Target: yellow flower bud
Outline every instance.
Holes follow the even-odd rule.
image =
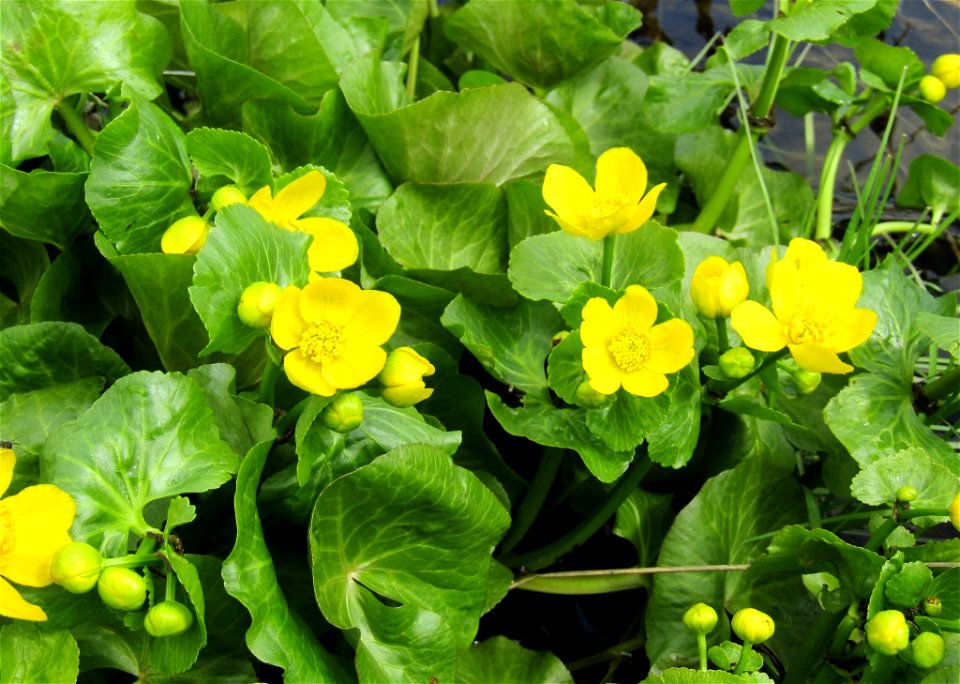
[[[721,257],[713,256],[702,261],[697,267],[691,280],[690,289],[691,298],[700,313],[707,318],[728,317],[734,307],[744,301],[749,293],[749,286],[742,262],[736,261],[731,264]]]
[[[324,425],[332,430],[343,433],[349,432],[356,428],[362,423],[363,415],[363,405],[361,400],[356,394],[340,394],[329,404],[325,407],[321,415],[321,419]]]
[[[929,596],[924,600],[923,605],[924,613],[929,616],[934,617],[938,617],[942,612],[942,603],[938,596]]]
[[[193,615],[187,607],[177,601],[165,601],[152,607],[147,613],[144,620],[144,627],[148,634],[154,637],[174,636],[184,632],[193,624]]]
[[[957,531],[960,531],[960,493],[958,493],[952,500],[948,506],[948,512],[949,518],[952,524]]]
[[[910,654],[914,663],[921,668],[928,669],[937,665],[944,659],[944,641],[940,635],[932,632],[923,632],[916,637],[910,645]]]
[[[739,379],[745,377],[753,370],[755,363],[755,359],[751,352],[743,346],[730,349],[720,356],[718,363],[721,370],[725,376],[731,379]]]
[[[215,191],[211,199],[210,205],[213,210],[218,212],[227,206],[234,204],[246,204],[247,198],[244,193],[235,185],[228,185],[222,187]]]
[[[931,74],[937,78],[949,89],[954,89],[960,87],[960,54],[941,54],[933,63],[931,67]]]
[[[750,642],[754,644],[760,644],[766,641],[774,635],[775,627],[773,619],[768,615],[758,610],[751,608],[746,608],[737,612],[733,617],[731,623],[732,629],[741,640]]]
[[[576,400],[577,404],[586,408],[599,408],[605,406],[608,402],[611,396],[597,392],[592,386],[589,381],[584,381],[577,387],[576,394]]]
[[[199,216],[188,216],[175,221],[166,231],[162,237],[161,248],[164,254],[197,254],[204,244],[209,233],[210,227],[209,223]]]
[[[382,395],[385,400],[397,407],[404,407],[411,406],[430,397],[433,392],[432,388],[426,388],[422,378],[434,374],[435,368],[429,361],[410,347],[401,347],[390,352],[383,368],[378,376],[378,380],[384,387]]]
[[[50,569],[50,574],[53,581],[71,593],[80,594],[90,591],[97,582],[100,575],[102,559],[98,550],[88,544],[80,542],[73,542],[63,547],[53,556]]]
[[[241,295],[237,313],[242,322],[251,327],[258,328],[267,328],[271,323],[273,314],[283,289],[275,283],[259,281],[245,288]]]
[[[914,487],[910,486],[903,486],[898,489],[895,496],[897,501],[901,502],[908,503],[916,499],[919,494],[918,490]]]
[[[936,103],[942,100],[946,94],[946,85],[935,76],[927,75],[922,78],[919,85],[919,90],[922,97],[929,102]]]
[[[877,614],[865,625],[865,629],[868,642],[875,651],[885,655],[894,655],[907,648],[909,641],[909,630],[903,613],[897,610],[885,610]]]
[[[686,611],[683,617],[683,622],[686,627],[696,634],[709,634],[716,626],[718,619],[717,612],[710,606],[701,602],[694,605]]]
[[[822,378],[822,374],[818,372],[806,370],[802,368],[798,368],[791,373],[792,377],[793,383],[799,393],[805,395],[810,394],[816,390],[821,382]]]
[[[97,591],[102,601],[110,607],[126,611],[133,611],[139,609],[146,599],[146,584],[144,578],[138,573],[130,568],[120,567],[108,567],[103,570],[97,583]]]

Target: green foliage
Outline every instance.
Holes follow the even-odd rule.
[[[76,641],[68,631],[41,632],[33,624],[22,622],[4,625],[0,630],[0,661],[3,665],[0,669],[0,682],[9,683],[48,681],[52,682],[76,680],[78,673],[80,652]]]

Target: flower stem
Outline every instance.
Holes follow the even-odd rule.
[[[408,103],[412,103],[415,99],[420,47],[420,38],[418,34],[414,41],[410,51],[407,77],[406,84],[406,92]]]
[[[738,660],[737,665],[733,673],[735,675],[740,675],[743,671],[748,657],[753,651],[753,643],[748,640],[744,640],[740,656]]]
[[[176,597],[176,589],[177,579],[174,571],[169,571],[166,576],[165,599],[167,601],[174,601]]]
[[[65,102],[61,102],[56,105],[56,109],[70,132],[91,158],[93,153],[95,139],[93,133],[86,125],[82,117],[78,114],[74,108]]]
[[[501,553],[509,553],[524,536],[535,520],[553,483],[563,456],[563,450],[555,448],[546,448],[543,454],[534,477],[513,521],[512,525],[501,546]]]
[[[278,437],[283,438],[296,424],[306,407],[312,396],[312,395],[303,399],[295,405],[279,419],[276,430]]]
[[[259,402],[272,407],[275,401],[275,391],[280,372],[280,366],[268,353],[258,392],[258,398]],[[271,344],[268,340],[267,345]]]
[[[723,355],[729,348],[729,343],[727,331],[727,319],[721,316],[714,319],[715,322],[718,340],[718,355]]]
[[[704,672],[707,671],[707,651],[706,636],[704,633],[698,632],[696,636],[697,640],[699,657],[699,670]]]
[[[612,279],[612,271],[615,246],[614,241],[616,236],[612,235],[606,235],[603,240],[603,251],[601,277],[601,285],[605,287],[609,287]]]

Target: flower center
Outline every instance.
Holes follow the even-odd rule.
[[[300,348],[303,353],[314,362],[323,364],[330,363],[339,353],[343,340],[344,326],[324,320],[312,323],[306,328],[302,335]]]
[[[608,344],[608,349],[617,365],[625,372],[632,372],[641,368],[649,355],[649,342],[647,337],[628,327],[620,330],[612,336]]]
[[[823,333],[821,324],[805,316],[796,316],[791,322],[789,328],[789,337],[793,344],[815,344],[820,342],[823,338]]]
[[[9,514],[5,507],[0,507],[0,557],[5,556],[13,552],[16,544],[16,539],[14,527]]]
[[[594,219],[606,217],[615,213],[623,207],[626,203],[626,198],[620,195],[597,197],[589,210],[589,218]]]

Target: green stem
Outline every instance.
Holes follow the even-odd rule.
[[[727,322],[726,317],[716,317],[715,322],[718,340],[718,354],[721,355],[725,353],[729,348],[729,343],[727,331]]]
[[[406,93],[408,103],[412,103],[415,99],[420,47],[420,38],[419,34],[415,39],[410,51],[409,62],[406,84]]]
[[[605,287],[609,287],[612,279],[612,271],[615,247],[615,235],[607,235],[603,240],[603,251],[601,277],[601,285]]]
[[[540,511],[548,493],[554,481],[563,457],[563,450],[555,448],[546,448],[543,454],[531,484],[522,501],[510,529],[501,546],[501,553],[509,553],[523,537],[532,525]]]
[[[560,538],[538,549],[519,555],[506,555],[498,560],[511,567],[523,567],[535,571],[551,564],[559,557],[590,538],[617,510],[623,502],[636,488],[653,465],[644,446],[634,462],[617,483],[606,499],[603,505],[571,531]]]
[[[642,648],[645,644],[646,639],[645,636],[638,636],[633,638],[619,643],[611,647],[600,653],[575,661],[566,664],[567,670],[571,672],[585,668],[595,664],[621,657],[623,653],[628,653]]]
[[[765,126],[754,125],[748,134],[746,126],[741,126],[735,147],[716,187],[690,228],[693,232],[708,233],[713,231],[751,157],[750,146],[768,130]],[[780,78],[787,59],[790,41],[780,35],[776,35],[769,55],[761,89],[752,107],[753,116],[760,120],[767,118],[771,110],[779,83]]]
[[[780,351],[769,353],[759,367],[743,378],[733,380],[719,388],[719,391],[724,394],[728,393],[737,387],[745,383],[775,363],[789,353],[789,349],[786,347]]]
[[[137,554],[114,558],[107,558],[102,560],[101,568],[114,567],[140,567],[146,565],[160,564],[163,561],[157,557],[149,557]]]
[[[699,658],[699,670],[704,672],[707,671],[707,652],[706,635],[698,631],[697,635],[697,639]]]
[[[931,401],[937,401],[956,392],[960,378],[960,366],[957,366],[945,372],[937,379],[924,385],[921,392],[925,398]]]
[[[736,676],[742,673],[749,655],[753,652],[753,646],[752,642],[748,640],[744,640],[740,656],[738,660],[737,665],[733,673]]]
[[[811,632],[804,637],[800,656],[792,661],[795,665],[794,669],[788,670],[783,681],[784,684],[803,684],[811,680],[810,674],[814,667],[822,661],[826,649],[834,638],[841,623],[847,614],[847,610],[841,610],[835,613],[825,612],[821,613]],[[849,635],[849,630],[845,636]]]
[[[261,379],[258,394],[259,402],[273,407],[275,400],[275,391],[280,373],[280,366],[268,355]]]
[[[176,587],[177,581],[175,573],[171,571],[166,574],[165,601],[174,601],[176,597]]]
[[[281,438],[286,435],[288,431],[295,427],[297,422],[304,411],[308,403],[312,396],[306,397],[295,405],[279,419],[277,426],[277,435]]]
[[[611,593],[645,587],[649,586],[650,581],[647,575],[639,574],[626,575],[618,574],[611,574],[603,576],[578,576],[557,577],[548,575],[535,575],[528,581],[516,584],[513,588],[542,593],[565,595],[590,595]]]
[[[851,633],[858,626],[860,617],[856,610],[856,606],[853,604],[843,616],[837,629],[832,636],[828,652],[831,658],[838,661],[842,659],[844,650]]]
[[[61,102],[56,105],[56,109],[60,115],[68,129],[87,153],[92,157],[94,152],[94,146],[95,138],[92,132],[86,125],[83,119],[72,106],[65,102]]]
[[[944,631],[955,632],[960,632],[960,619],[935,618],[929,617],[924,618],[930,620],[933,622]]]
[[[875,236],[892,233],[900,233],[913,232],[928,235],[933,234],[939,227],[930,224],[907,221],[887,221],[878,223],[873,227],[872,235]]]

